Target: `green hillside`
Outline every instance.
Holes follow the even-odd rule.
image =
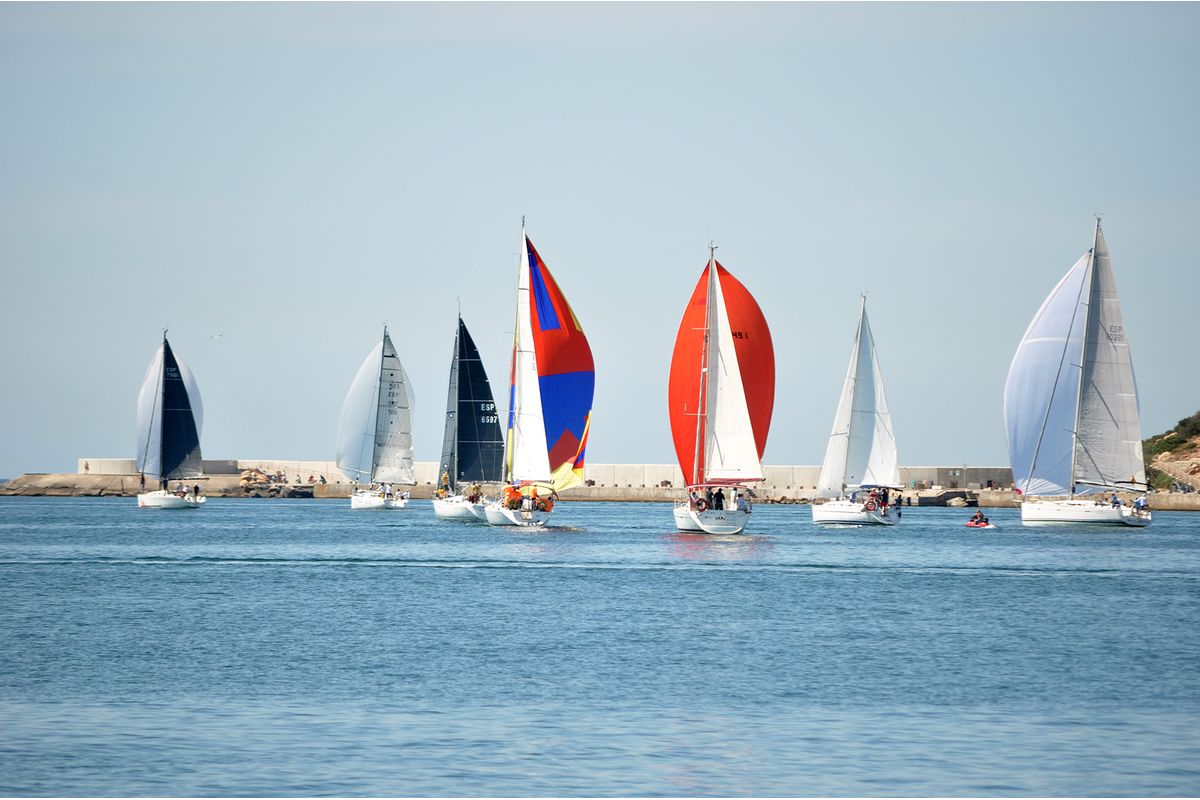
[[[1177,479],[1161,470],[1150,465],[1157,461],[1176,461],[1200,458],[1200,411],[1182,420],[1172,429],[1143,441],[1143,452],[1147,467],[1147,480],[1155,489],[1169,490]]]

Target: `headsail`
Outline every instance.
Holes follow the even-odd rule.
[[[510,383],[510,406],[506,452],[506,481],[548,483],[557,491],[582,482],[595,382],[594,365],[588,341],[567,300],[528,237],[522,232],[522,258],[519,267],[516,332]]]
[[[500,480],[503,468],[504,444],[499,423],[499,415],[482,361],[468,330],[460,317],[458,321],[448,394],[445,431],[440,469],[448,474],[452,490],[461,482],[472,481],[494,482]]]
[[[855,489],[861,486],[900,487],[896,443],[873,338],[865,308],[865,295],[860,306],[860,314],[853,347],[817,487],[817,497],[831,498],[843,496],[846,489]]]
[[[337,465],[350,478],[356,481],[391,482],[412,485],[414,481],[411,427],[413,400],[411,385],[385,328],[382,341],[373,348],[359,369],[344,402],[339,423]]]
[[[204,474],[199,440],[202,427],[203,409],[197,385],[187,364],[175,355],[164,334],[163,342],[156,352],[146,373],[138,398],[138,425],[139,437],[136,463],[138,472],[157,480],[195,477]]]
[[[687,483],[741,483],[763,479],[761,457],[765,447],[774,401],[774,353],[769,328],[755,299],[736,278],[710,256],[710,262],[698,280],[679,327],[672,358],[668,394],[672,434],[680,467]]]

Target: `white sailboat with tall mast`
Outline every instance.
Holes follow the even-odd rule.
[[[1117,491],[1145,493],[1147,488],[1143,456],[1136,385],[1108,248],[1097,217],[1092,247],[1076,262],[1048,296],[1029,325],[1013,359],[1006,382],[1004,402],[1011,463],[1016,491],[1023,495],[1021,514],[1023,523],[1099,523],[1142,526],[1150,524],[1152,514],[1144,508],[1144,493],[1130,507],[1112,499]]]
[[[481,483],[497,483],[501,478],[504,456],[504,442],[499,423],[499,412],[496,407],[488,378],[477,348],[460,314],[458,322],[451,365],[439,484],[433,503],[435,514],[438,518],[486,521]]]
[[[821,471],[816,494],[827,502],[812,505],[813,522],[827,524],[897,524],[900,520],[899,504],[888,502],[890,492],[902,488],[899,477],[897,447],[874,342],[865,307],[866,298],[863,294],[855,340]]]
[[[677,531],[716,534],[740,534],[750,519],[749,486],[764,479],[762,460],[773,410],[775,370],[773,344],[768,326],[759,306],[747,289],[715,259],[715,247],[710,246],[710,257],[683,314],[673,351],[668,390],[669,415],[678,462],[685,480],[688,497],[673,507]]]
[[[139,435],[136,464],[144,490],[147,478],[161,488],[137,494],[138,508],[171,509],[197,509],[207,501],[194,487],[174,492],[169,491],[168,482],[196,479],[203,476],[203,465],[199,439],[202,426],[203,410],[197,384],[187,364],[173,352],[164,329],[163,340],[148,368],[138,397],[137,408],[137,422]]]
[[[403,509],[407,504],[409,491],[400,488],[414,485],[413,468],[412,422],[413,396],[410,383],[385,326],[382,339],[368,354],[352,383],[344,402],[339,422],[336,466],[356,484],[351,500],[351,509]],[[370,484],[365,489],[358,486],[363,480]]]

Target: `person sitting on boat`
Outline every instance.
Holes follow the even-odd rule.
[[[542,510],[542,506],[538,494],[536,486],[532,486],[530,491],[529,498],[531,502],[532,510]]]
[[[519,506],[521,495],[515,485],[510,484],[505,486],[503,493],[504,506],[512,510],[516,510]]]
[[[750,513],[748,504],[745,496],[742,492],[735,495],[735,504],[736,510],[745,513]]]
[[[1121,506],[1121,502],[1116,492],[1113,490],[1110,503],[1113,508],[1117,508]]]
[[[557,496],[557,494],[552,488],[550,497],[543,498],[543,510],[547,513],[552,512]]]
[[[986,518],[981,511],[976,511],[969,522],[974,525],[981,525],[986,524]]]
[[[177,485],[175,494],[181,497],[186,497],[187,491],[183,483],[180,481]]]

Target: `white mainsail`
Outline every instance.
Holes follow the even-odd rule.
[[[506,480],[516,482],[551,482],[552,474],[550,466],[533,334],[530,303],[530,274],[533,264],[524,227],[521,229],[521,258],[518,273],[514,351],[511,376],[512,399],[511,403]]]
[[[1095,238],[1092,275],[1079,398],[1079,416],[1074,453],[1074,481],[1079,484],[1100,487],[1144,485],[1146,481],[1141,441],[1138,399],[1129,346],[1124,333],[1123,321],[1108,249],[1098,223]]]
[[[1028,495],[1055,496],[1096,492],[1115,487],[1132,488],[1145,483],[1136,386],[1107,247],[1098,220],[1093,248],[1073,265],[1040,307],[1022,339],[1009,370],[1004,399],[1011,463],[1016,487]]]
[[[414,485],[411,422],[414,400],[410,382],[385,328],[383,340],[372,349],[358,371],[344,402],[339,423],[337,455],[337,466],[354,481],[388,482]]]
[[[704,481],[758,481],[764,478],[756,444],[729,317],[714,258],[710,258],[707,304],[708,348],[707,360],[705,468]]]
[[[855,340],[817,488],[817,497],[832,498],[844,496],[845,490],[866,486],[899,487],[898,457],[891,417],[888,407],[872,334],[866,312],[863,295]]]

